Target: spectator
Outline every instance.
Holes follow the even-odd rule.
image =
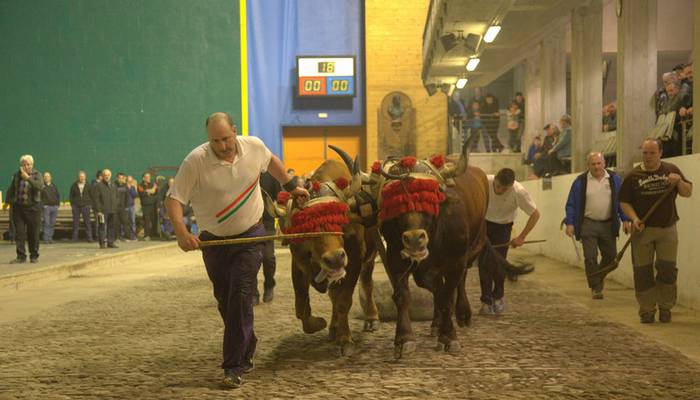
[[[491,147],[488,134],[483,127],[480,110],[481,106],[479,101],[473,101],[471,104],[471,118],[469,121],[469,137],[473,137],[471,145],[471,151],[475,153],[478,149],[479,137],[483,139],[485,151],[487,152],[491,152]]]
[[[43,175],[44,186],[41,191],[41,200],[43,211],[43,240],[45,244],[53,243],[53,237],[57,214],[60,203],[60,195],[57,187],[53,184],[50,172],[46,171]]]
[[[135,200],[138,196],[137,186],[136,182],[133,177],[134,176],[129,175],[126,180],[126,185],[127,183],[129,197],[128,198],[128,205],[129,219],[131,230],[132,236],[129,238],[132,240],[136,240],[136,213]]]
[[[480,103],[479,104],[481,110],[485,104],[485,99],[482,94],[482,88],[480,87],[475,87],[473,91],[473,97],[469,100],[469,104],[476,102]],[[468,118],[472,118],[474,116],[470,115],[470,112],[469,108],[468,110],[467,108]]]
[[[655,107],[655,111],[657,119],[662,114],[664,114],[663,109],[666,104],[668,100],[668,94],[666,90],[667,85],[678,81],[678,77],[675,73],[671,72],[667,72],[662,75],[663,87],[658,90],[655,94],[653,100]]]
[[[485,129],[490,141],[492,151],[500,153],[504,147],[498,137],[498,131],[500,123],[500,110],[498,100],[490,93],[485,96],[485,102],[482,108],[481,117],[483,121]]]
[[[72,241],[78,241],[79,234],[80,218],[82,217],[86,232],[86,237],[88,242],[93,242],[92,227],[90,220],[91,202],[90,189],[87,185],[86,179],[86,175],[84,171],[79,171],[77,180],[71,185],[69,197],[71,205],[73,221],[72,226]]]
[[[95,179],[91,182],[90,187],[90,196],[93,201],[92,207],[94,216],[95,224],[94,226],[95,230],[96,235],[99,228],[99,224],[94,204],[95,192],[98,183],[102,182],[102,174],[103,170],[97,170]]]
[[[536,155],[542,153],[542,140],[540,135],[535,135],[532,140],[532,142],[528,149],[527,155],[525,161],[525,165],[533,165],[536,159]]]
[[[542,145],[539,151],[535,153],[534,158],[535,160],[533,164],[533,172],[537,177],[541,177],[548,173],[551,174],[551,165],[549,152],[553,147],[559,135],[559,128],[554,124],[548,124],[544,127],[545,135]]]
[[[550,164],[550,173],[554,174],[565,173],[569,173],[570,167],[566,162],[571,156],[571,117],[568,115],[563,115],[560,120],[560,125],[562,128],[561,134],[552,148],[548,152]]]
[[[154,183],[151,182],[151,174],[147,172],[142,175],[142,183],[138,185],[138,190],[140,198],[144,223],[144,240],[150,240],[158,237],[157,226],[158,221],[157,208],[157,192],[158,186]]]
[[[680,93],[680,85],[677,80],[673,80],[665,85],[665,91],[667,98],[660,110],[660,114],[667,114],[673,112],[677,113],[673,124],[673,128],[671,136],[662,140],[663,144],[663,149],[662,153],[664,158],[678,156],[682,154],[682,149],[681,134],[682,130],[679,112],[685,100]]]
[[[131,228],[131,222],[129,218],[129,198],[130,200],[129,188],[126,182],[126,175],[120,171],[117,175],[117,180],[115,186],[117,200],[115,220],[115,236],[119,236],[120,240],[131,241],[135,235]]]
[[[603,132],[608,132],[616,130],[616,123],[617,119],[616,112],[616,107],[615,103],[611,103],[606,106],[604,111],[603,126]]]
[[[514,101],[509,104],[509,107],[507,113],[507,127],[509,135],[509,147],[511,152],[521,152],[520,123],[520,117],[521,111],[515,101]]]
[[[31,263],[37,263],[39,256],[39,233],[41,217],[41,192],[43,185],[41,173],[33,168],[35,159],[30,155],[23,155],[20,159],[20,167],[18,172],[14,174],[11,185],[8,190],[5,208],[9,204],[12,208],[12,216],[15,229],[15,236],[17,257],[10,263],[25,263],[27,257],[25,244],[28,240]]]
[[[161,223],[161,228],[162,238],[165,240],[171,240],[174,235],[174,230],[173,225],[168,216],[166,209],[164,205],[164,198],[159,198],[159,215]],[[172,186],[175,178],[168,178],[167,186],[165,185],[159,185],[163,188],[160,192],[166,194],[171,186]],[[183,221],[185,221],[184,210],[183,208]]]
[[[514,100],[516,104],[517,104],[520,111],[519,116],[519,122],[520,128],[519,137],[521,137],[525,127],[525,100],[521,92],[516,92],[516,94]]]
[[[100,248],[117,248],[115,243],[116,229],[116,214],[118,210],[118,203],[116,187],[111,181],[111,172],[108,168],[103,171],[101,181],[95,184],[94,194],[93,199],[98,221],[98,239]]]

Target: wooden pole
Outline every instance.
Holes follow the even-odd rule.
[[[330,236],[342,236],[344,232],[311,232],[309,233],[283,234],[279,235],[274,235],[240,238],[216,240],[201,241],[200,248],[213,246],[217,246],[237,244],[244,244],[268,241],[279,240],[310,238],[332,235]]]

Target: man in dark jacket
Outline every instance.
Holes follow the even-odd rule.
[[[111,180],[111,170],[105,169],[102,173],[102,181],[95,184],[93,195],[94,206],[98,221],[98,239],[100,244],[100,248],[116,248],[115,242],[116,226],[116,214],[118,210],[118,204],[117,193],[115,184]]]
[[[25,263],[27,256],[25,246],[25,240],[29,243],[30,261],[34,263],[38,262],[39,252],[39,233],[41,218],[41,191],[44,186],[41,173],[33,169],[34,161],[32,155],[23,155],[20,159],[20,169],[13,177],[12,182],[7,194],[7,204],[11,205],[13,222],[15,227],[17,258],[10,263]]]
[[[274,277],[276,269],[276,260],[273,241],[264,242],[262,264],[263,268],[264,282],[263,302],[272,302],[274,295],[274,288],[276,283]],[[280,185],[270,173],[267,172],[261,175],[260,184],[261,188],[275,200],[281,189]],[[264,226],[268,235],[275,235],[275,218],[265,211],[262,218]],[[255,291],[255,303],[259,303],[259,291],[256,284]]]
[[[588,172],[579,175],[573,182],[565,208],[566,214],[565,222],[567,235],[581,241],[583,246],[585,269],[593,299],[603,299],[603,282],[600,276],[590,277],[591,274],[609,265],[614,259],[617,253],[616,240],[619,234],[620,220],[624,222],[624,231],[629,234],[630,226],[630,220],[622,211],[618,198],[621,182],[620,176],[609,170],[605,169],[605,161],[601,153],[594,152],[589,154],[587,158]],[[601,260],[598,262],[598,249],[601,253]]]
[[[91,190],[86,180],[86,175],[84,171],[79,171],[78,176],[78,180],[72,184],[69,195],[72,211],[72,240],[77,242],[79,233],[80,219],[82,217],[86,232],[86,237],[88,242],[93,242],[92,229],[90,220],[90,216],[92,201],[90,194]]]
[[[60,194],[56,186],[52,181],[52,177],[49,171],[43,173],[44,186],[41,192],[41,199],[43,214],[43,239],[44,243],[48,244],[53,242],[53,237],[57,214],[60,203]]]
[[[154,183],[151,182],[151,174],[147,172],[142,175],[142,183],[138,185],[138,190],[140,198],[144,223],[144,240],[150,240],[158,237],[158,227],[157,202],[158,186]]]
[[[129,200],[130,198],[129,187],[126,183],[126,175],[120,171],[117,175],[117,180],[115,185],[117,197],[117,207],[115,223],[115,231],[117,236],[122,240],[130,240],[133,238],[134,234],[131,229],[131,225],[129,215]]]

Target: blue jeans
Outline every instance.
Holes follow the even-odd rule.
[[[54,230],[58,208],[58,206],[54,206],[44,205],[43,208],[43,239],[45,242],[49,241],[53,239]]]
[[[136,229],[136,210],[134,205],[128,207],[129,220],[131,225],[131,231],[133,235],[130,239],[136,239],[136,233],[135,235]]]

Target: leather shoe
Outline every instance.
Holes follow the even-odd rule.
[[[27,259],[17,258],[11,261],[10,260],[10,264],[18,264],[25,263]]]
[[[31,258],[30,261],[30,263],[38,263],[38,259],[36,258]]]
[[[663,323],[670,323],[672,318],[671,317],[671,310],[661,309],[659,311],[659,321]]]
[[[234,370],[226,369],[224,373],[223,385],[227,388],[236,388],[240,387],[243,381],[241,376],[234,372]]]

